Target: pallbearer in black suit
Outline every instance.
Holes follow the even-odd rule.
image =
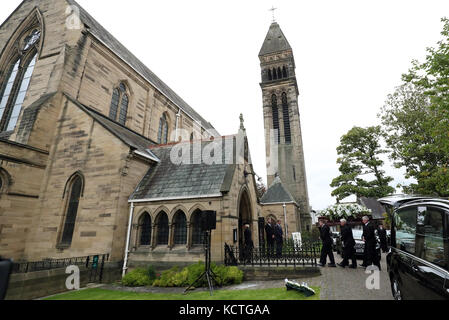
[[[343,267],[343,268],[349,265],[349,258],[352,262],[351,268],[357,269],[357,263],[355,255],[355,241],[353,237],[352,228],[347,225],[347,221],[344,219],[340,220],[341,230],[341,240],[343,247],[343,261],[337,265]]]
[[[387,238],[387,234],[385,229],[384,229],[382,224],[381,223],[378,227],[378,234],[382,251],[385,253],[388,251]]]
[[[283,232],[281,224],[281,220],[278,220],[277,224],[275,225],[274,232],[275,239],[276,245],[276,256],[277,258],[281,258],[282,257],[283,243]]]
[[[252,235],[249,224],[247,224],[243,227],[245,228],[244,232],[245,248],[245,258],[246,262],[250,262],[251,260],[254,244],[252,239]]]
[[[369,217],[365,216],[362,220],[364,225],[363,228],[363,239],[365,243],[365,259],[364,264],[368,267],[374,264],[380,269],[381,269],[380,263],[376,251],[376,246],[377,240],[375,234],[375,228],[370,220],[369,222]]]
[[[320,228],[319,226],[320,232],[320,237],[322,241],[322,248],[321,253],[320,264],[319,265],[323,267],[326,265],[327,256],[329,256],[330,262],[329,267],[336,267],[334,258],[332,250],[332,239],[330,235],[330,229],[328,225],[326,225],[326,221],[325,219],[321,219],[319,220]]]
[[[267,253],[269,257],[272,257],[274,254],[274,244],[275,240],[274,223],[271,218],[268,218],[267,225],[266,223],[265,228],[267,243]]]

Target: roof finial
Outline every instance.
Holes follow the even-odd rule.
[[[244,131],[245,131],[244,122],[243,114],[240,114],[240,129]]]
[[[276,22],[275,15],[275,10],[279,9],[277,7],[276,9],[273,5],[271,9],[268,10],[271,11],[272,11],[272,21],[273,23]]]

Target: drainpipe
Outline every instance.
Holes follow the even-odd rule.
[[[125,247],[124,260],[122,276],[123,277],[126,275],[128,259],[129,251],[130,239],[131,235],[131,231],[133,218],[134,206],[134,202],[131,202],[131,206],[130,210],[128,227],[127,234],[126,249]]]
[[[286,205],[284,202],[283,206],[284,216],[285,232],[285,239],[288,239],[288,231],[287,216],[286,209]]]

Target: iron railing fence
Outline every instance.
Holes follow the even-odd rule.
[[[276,254],[276,248],[270,251],[267,247],[257,247],[250,249],[236,247],[225,244],[225,265],[230,266],[274,266],[278,267],[287,266],[301,267],[310,266],[317,266],[317,260],[320,254],[321,246],[321,242],[308,242],[301,245],[302,246],[287,245],[282,248],[282,253]]]
[[[40,261],[33,262],[29,262],[13,263],[12,272],[14,274],[21,273],[25,273],[50,270],[64,268],[72,265],[83,266],[87,268],[91,268],[96,269],[100,263],[103,265],[105,261],[109,261],[109,254],[104,254],[100,255],[94,255],[90,256],[78,257],[59,259],[47,259]]]

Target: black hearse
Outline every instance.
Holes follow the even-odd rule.
[[[393,296],[396,300],[411,299],[428,300],[449,299],[449,201],[436,198],[409,196],[392,196],[378,200],[385,206],[390,216],[392,225],[391,236],[391,244],[390,251],[387,256],[387,263]]]

